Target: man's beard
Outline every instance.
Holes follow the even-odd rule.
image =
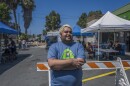
[[[73,42],[73,38],[71,36],[70,40],[66,40],[66,38],[61,38],[62,42],[67,43],[65,44],[72,43]]]

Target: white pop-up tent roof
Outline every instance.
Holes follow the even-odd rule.
[[[130,31],[130,21],[126,20],[115,15],[108,11],[105,15],[98,20],[98,21],[86,28],[85,28],[83,32],[91,31],[94,32],[98,32],[96,31],[100,29],[100,32],[110,32],[125,31]]]
[[[99,32],[116,32],[121,31],[119,32],[124,31],[130,31],[130,21],[123,19],[115,15],[108,11],[105,15],[98,20],[98,21],[91,25],[87,28],[84,29],[83,33],[86,32],[98,32],[98,60],[99,58],[99,36],[100,38],[99,34],[100,36]]]

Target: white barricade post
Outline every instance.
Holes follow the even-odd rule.
[[[48,74],[49,86],[51,86],[51,78],[50,78],[51,76],[51,72],[47,62],[38,62],[37,65],[37,71],[48,71]]]
[[[103,69],[116,69],[116,74],[115,79],[116,77],[115,82],[115,86],[130,86],[128,79],[125,72],[124,68],[130,68],[130,60],[122,60],[122,62],[120,58],[118,58],[117,61],[88,61],[82,66],[82,70],[93,70],[98,69],[96,70]],[[50,79],[51,75],[50,77],[51,72],[47,62],[38,62],[37,65],[37,71],[48,71],[49,86],[51,86],[51,77]]]
[[[121,61],[121,59],[120,58],[116,59],[118,60],[120,64],[120,68],[117,68],[116,71],[116,84],[115,82],[116,86],[130,86],[127,76],[125,72],[124,67],[124,65],[126,69],[126,67],[130,67],[130,63],[127,63],[127,61]]]

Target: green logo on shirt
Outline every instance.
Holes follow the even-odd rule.
[[[65,49],[62,55],[62,59],[70,59],[74,58],[74,55],[72,51],[68,48],[66,49]]]

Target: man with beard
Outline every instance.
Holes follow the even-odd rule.
[[[66,24],[62,26],[59,31],[60,33],[61,38],[61,42],[59,42],[52,44],[50,48],[49,47],[48,56],[48,64],[51,69],[51,86],[82,86],[82,66],[85,62],[85,56],[84,49],[82,45],[83,44],[81,44],[77,42],[73,42],[72,29],[70,26],[71,25]]]

